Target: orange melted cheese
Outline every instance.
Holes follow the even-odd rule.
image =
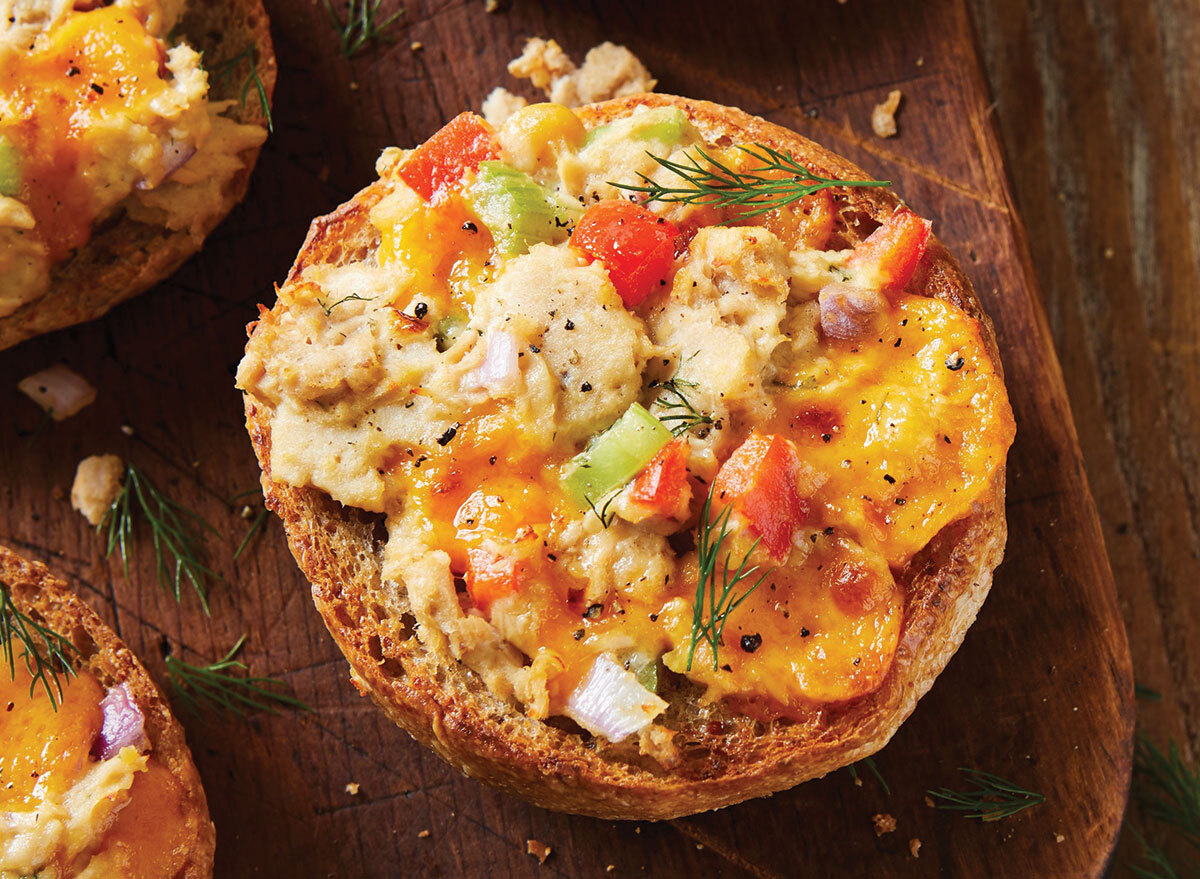
[[[99,764],[90,752],[104,720],[99,704],[105,693],[96,678],[85,670],[69,678],[62,675],[63,697],[56,711],[40,684],[30,691],[31,677],[20,660],[13,676],[0,672],[0,827],[4,826],[4,813],[28,813],[47,808],[60,808],[65,796]],[[185,794],[174,775],[150,756],[143,771],[136,772],[130,790],[117,793],[117,809],[96,809],[93,815],[106,825],[94,829],[96,844],[68,865],[61,850],[52,864],[40,864],[37,869],[56,866],[62,879],[68,879],[85,866],[100,870],[97,875],[120,876],[124,879],[169,879],[177,875],[197,841],[196,823],[188,818]]]
[[[88,132],[99,120],[128,108],[144,107],[167,88],[162,75],[164,58],[161,44],[148,33],[143,23],[129,10],[108,6],[84,13],[74,13],[29,53],[11,52],[0,57],[0,132],[13,141],[21,157],[21,182],[18,198],[29,206],[52,260],[58,261],[86,242],[105,193],[97,190],[94,167],[110,160],[89,143]]]

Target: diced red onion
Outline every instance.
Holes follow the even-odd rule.
[[[81,376],[62,364],[58,364],[28,376],[18,383],[18,389],[39,405],[56,421],[70,417],[94,401],[96,397],[96,389]]]
[[[185,141],[180,142],[172,141],[164,149],[163,156],[164,174],[157,183],[152,184],[144,178],[135,183],[135,188],[142,190],[149,190],[167,180],[193,157],[197,151],[197,147],[192,143]]]
[[[602,736],[613,742],[618,742],[648,726],[667,706],[666,702],[640,684],[633,673],[624,668],[607,655],[600,655],[593,663],[586,676],[569,697],[564,713],[593,735]]]
[[[861,288],[849,283],[839,282],[823,287],[818,297],[822,330],[829,337],[839,339],[854,339],[870,330],[872,319],[884,306],[882,294],[878,291]]]
[[[100,703],[103,720],[101,730],[92,746],[92,754],[102,760],[107,760],[119,753],[125,747],[132,746],[143,752],[148,744],[144,727],[145,718],[135,701],[127,682],[110,689]]]
[[[465,381],[468,388],[477,388],[492,392],[506,392],[514,390],[519,377],[517,341],[512,334],[502,329],[490,330],[484,337],[486,348],[485,357],[481,364],[466,376]]]

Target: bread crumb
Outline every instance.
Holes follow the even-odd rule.
[[[81,376],[63,364],[57,364],[46,369],[30,375],[18,382],[17,388],[36,403],[55,421],[61,421],[72,416],[93,402],[96,397],[96,390]]]
[[[924,66],[925,61],[924,56],[918,56],[915,63],[918,68]]]
[[[128,437],[134,436],[135,432],[134,428],[128,424],[123,424],[120,428],[121,433]]]
[[[424,829],[417,834],[418,838],[423,839],[429,838],[431,834],[430,829]]]
[[[114,501],[121,492],[125,467],[121,458],[112,454],[90,456],[83,459],[78,464],[70,496],[72,507],[83,515],[91,525],[98,527],[103,521]]]
[[[880,813],[872,816],[876,835],[881,836],[887,833],[894,832],[897,826],[896,819],[888,813]]]
[[[935,803],[930,796],[925,796],[924,801],[925,805],[930,808],[937,808]]]
[[[346,784],[345,788],[345,792],[350,795],[355,796],[359,794],[360,786],[358,782],[351,782]]]
[[[485,4],[484,8],[486,13],[494,13],[500,10],[500,5],[499,0],[485,0]]]
[[[921,839],[917,838],[909,839],[909,849],[910,853],[913,858],[919,858],[919,851],[922,845]]]
[[[615,865],[612,864],[608,864],[605,869],[606,872],[610,873],[615,871]]]
[[[579,68],[555,41],[535,37],[527,41],[522,54],[508,65],[508,72],[518,78],[529,79],[533,86],[545,92],[550,101],[571,107],[654,90],[657,82],[638,58],[626,48],[606,41],[590,49]]]
[[[351,91],[356,91],[361,87],[357,81],[351,81],[348,86]]]
[[[550,846],[546,845],[535,839],[527,839],[526,844],[526,850],[529,855],[537,858],[540,864],[544,864],[546,860],[550,855],[552,851]]]
[[[1055,842],[1059,844],[1065,841],[1066,837],[1060,833],[1055,833]]]
[[[901,101],[902,95],[898,88],[890,91],[885,101],[875,106],[872,112],[871,123],[874,133],[881,138],[893,137],[897,134],[895,115]]]
[[[486,97],[481,107],[482,114],[487,122],[495,127],[499,127],[512,115],[526,106],[528,102],[524,97],[514,94],[503,87],[497,86]]]
[[[1113,259],[1115,255],[1115,250],[1111,247],[1105,247],[1103,251],[1103,255],[1105,259]]]
[[[415,53],[423,50],[423,43],[419,41],[413,41],[410,46],[411,51]]]

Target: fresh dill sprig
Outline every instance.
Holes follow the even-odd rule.
[[[276,715],[280,706],[308,712],[312,710],[307,704],[291,695],[271,689],[285,684],[276,678],[253,676],[238,674],[248,671],[247,665],[235,658],[245,644],[247,636],[243,635],[221,660],[207,665],[194,665],[171,655],[166,657],[165,662],[172,689],[188,713],[197,714],[201,706],[229,710],[244,717],[246,709],[265,711]]]
[[[701,512],[697,542],[699,574],[696,590],[687,671],[691,670],[696,649],[701,640],[711,647],[714,671],[719,668],[718,652],[723,632],[729,616],[766,578],[772,571],[767,570],[738,597],[734,592],[739,583],[750,578],[759,569],[758,565],[745,567],[761,539],[756,539],[731,576],[730,565],[731,550],[726,550],[723,562],[719,566],[721,550],[729,534],[728,528],[732,507],[726,507],[714,522],[709,519],[715,486],[709,492]],[[708,615],[705,620],[706,604]]]
[[[186,578],[200,599],[204,611],[208,615],[207,590],[209,578],[220,579],[216,573],[200,561],[199,556],[203,535],[197,525],[215,534],[219,533],[197,513],[164,496],[137,467],[128,463],[122,488],[97,529],[106,532],[106,560],[119,548],[126,578],[129,572],[129,543],[133,535],[135,515],[139,512],[151,527],[156,563],[156,572],[160,585],[180,602],[182,580]],[[173,572],[168,562],[169,558],[173,563]]]
[[[936,808],[964,813],[963,817],[980,819],[986,822],[996,821],[1012,816],[1030,807],[1043,803],[1046,798],[1042,794],[1027,790],[1014,783],[993,774],[959,766],[959,771],[975,786],[963,792],[945,788],[927,791],[929,796],[939,801]]]
[[[260,506],[259,512],[255,515],[249,529],[233,554],[233,560],[237,561],[255,536],[261,529],[265,523],[268,513],[263,500],[261,489],[256,488],[237,493],[228,500],[229,507],[236,509],[240,504],[243,508],[241,512],[242,518],[249,519],[252,512],[252,506],[247,503],[241,503],[244,499],[257,496],[255,504]]]
[[[327,306],[319,297],[315,300],[327,316],[331,316],[333,309],[348,301],[371,301],[376,297],[363,297],[357,294],[350,294]]]
[[[223,83],[230,79],[242,61],[248,62],[248,73],[241,83],[240,104],[245,107],[249,89],[255,87],[262,111],[266,120],[268,132],[273,134],[273,120],[270,103],[265,86],[259,74],[257,66],[257,51],[255,46],[251,45],[241,52],[226,61],[209,69],[215,81]]]
[[[600,521],[604,529],[607,529],[612,523],[617,513],[609,514],[609,508],[619,495],[619,491],[611,495],[601,508],[597,508],[591,498],[585,495],[585,498],[591,510]]]
[[[645,201],[653,201],[747,209],[738,214],[739,219],[753,217],[787,205],[822,189],[833,187],[884,187],[892,185],[887,181],[829,179],[815,174],[788,153],[757,143],[750,146],[738,145],[739,149],[763,164],[751,171],[737,171],[722,163],[697,146],[693,154],[684,150],[685,161],[675,161],[648,153],[659,165],[682,179],[683,183],[676,186],[664,185],[639,172],[643,185],[609,183],[616,188],[645,195]],[[785,176],[769,176],[778,172]]]
[[[382,0],[346,0],[346,19],[342,19],[335,10],[332,0],[324,0],[333,27],[339,33],[341,54],[346,58],[352,57],[372,42],[394,42],[394,37],[384,32],[406,12],[403,7],[382,21],[376,19]]]
[[[846,767],[855,783],[859,783],[859,776],[857,767],[860,765],[864,766],[875,778],[878,782],[886,795],[890,796],[891,792],[890,787],[879,771],[873,757],[868,756]]]
[[[680,437],[695,428],[714,424],[714,419],[698,410],[687,397],[683,389],[693,389],[698,386],[693,382],[675,377],[659,384],[663,394],[656,399],[657,405],[666,411],[657,417],[670,429],[673,436]]]
[[[238,559],[250,543],[252,539],[264,524],[268,514],[268,511],[264,506],[255,517],[249,529],[238,546],[233,555],[233,560],[237,561]]]
[[[1196,864],[1196,856],[1200,856],[1200,770],[1186,765],[1176,743],[1171,741],[1165,754],[1143,731],[1137,734],[1134,759],[1135,798],[1141,813],[1146,819],[1159,823],[1178,834],[1181,844],[1193,852],[1193,862],[1185,872],[1188,876],[1200,873],[1200,864]],[[1148,841],[1134,831],[1143,848],[1143,858],[1149,863],[1149,867],[1130,866],[1137,875],[1151,879],[1177,879],[1178,875],[1162,847]]]
[[[21,644],[21,657],[31,677],[30,694],[31,699],[39,683],[43,687],[54,711],[62,703],[63,687],[59,675],[71,677],[76,673],[69,655],[78,652],[74,645],[66,638],[20,611],[16,606],[7,585],[0,583],[0,650],[9,669],[11,679],[15,680],[16,666],[15,640]]]

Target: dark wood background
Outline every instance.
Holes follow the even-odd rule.
[[[657,3],[525,4],[486,16],[482,0],[409,2],[396,41],[344,62],[319,2],[268,0],[280,64],[275,136],[268,142],[246,201],[174,279],[89,326],[49,336],[0,354],[0,539],[68,576],[160,677],[167,647],[194,661],[215,658],[245,631],[254,672],[281,676],[318,711],[312,715],[184,718],[218,828],[218,877],[535,876],[1100,876],[1123,814],[1133,714],[1123,611],[1141,680],[1165,693],[1147,716],[1156,729],[1194,742],[1200,729],[1200,669],[1184,645],[1196,631],[1197,366],[1197,279],[1195,177],[1197,20],[1169,0],[1112,9],[1097,0],[957,0],[784,4]],[[877,762],[893,791],[887,796],[870,776],[857,788],[845,772],[763,801],[667,824],[617,824],[548,813],[466,781],[390,725],[348,685],[345,663],[326,635],[274,520],[235,564],[231,555],[249,525],[224,499],[257,484],[232,377],[248,321],[288,268],[311,217],[326,212],[368,182],[380,147],[418,142],[463,107],[476,107],[529,35],[555,36],[576,57],[604,38],[630,45],[660,79],[659,89],[734,104],[810,135],[890,180],[959,256],[995,319],[1020,431],[1009,462],[1009,557],[964,648]],[[79,457],[108,450],[123,455],[223,531],[207,551],[224,580],[214,588],[211,619],[157,591],[145,532],[128,580],[65,498]],[[924,789],[956,783],[960,764],[995,771],[1047,794],[1047,804],[1006,822],[984,825],[927,808]],[[97,404],[53,428],[13,387],[18,377],[63,359],[101,388]],[[894,86],[904,91],[899,137],[882,141],[870,134],[869,111]],[[876,838],[870,816],[893,814],[898,831]],[[531,837],[554,848],[543,866],[524,852]],[[1120,610],[1101,537],[1101,522],[1116,568]],[[1062,385],[1065,376],[1081,436],[1078,442]],[[1084,459],[1099,501],[1099,521],[1085,482]],[[1049,321],[1040,306],[1034,268],[1047,301]]]

